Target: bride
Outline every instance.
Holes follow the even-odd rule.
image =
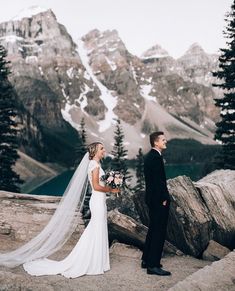
[[[36,276],[61,274],[68,278],[75,278],[86,274],[91,275],[102,274],[110,269],[107,224],[106,192],[118,193],[120,190],[106,186],[100,181],[100,177],[105,174],[99,163],[105,154],[105,149],[102,143],[98,142],[94,142],[88,146],[88,152],[82,160],[74,174],[53,216],[47,225],[37,236],[17,250],[4,254],[0,254],[0,265],[12,267],[22,264],[24,269],[30,274]],[[76,227],[76,223],[77,207],[81,208],[83,203],[87,184],[87,176],[92,188],[92,193],[90,201],[91,219],[79,240],[69,255],[64,259],[60,261],[56,261],[46,258],[62,247],[68,239]]]

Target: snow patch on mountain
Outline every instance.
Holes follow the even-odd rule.
[[[17,41],[23,41],[23,38],[15,35],[9,35],[1,37],[0,38],[0,42],[4,41],[4,42],[8,43],[9,42],[13,43]]]
[[[156,102],[156,97],[150,95],[150,93],[152,90],[153,86],[151,85],[141,85],[140,88],[140,94],[147,100],[153,101]]]
[[[77,51],[81,59],[82,63],[90,77],[97,86],[99,89],[101,93],[100,98],[104,103],[107,110],[105,114],[105,119],[99,122],[98,121],[99,128],[99,132],[103,132],[107,130],[111,125],[115,123],[115,119],[117,118],[116,114],[114,114],[113,110],[117,104],[117,97],[112,95],[112,92],[107,89],[96,77],[93,72],[92,69],[89,64],[89,60],[87,55],[87,51],[85,50],[83,41],[79,39],[78,44],[78,46]]]
[[[85,84],[85,88],[83,92],[80,94],[79,98],[74,101],[77,101],[80,105],[81,109],[87,116],[87,114],[84,109],[88,104],[86,94],[90,91],[92,90],[86,85],[88,84]]]
[[[108,48],[109,53],[110,52],[114,52],[113,51],[117,50],[117,47],[112,47],[114,48]]]
[[[114,71],[117,69],[116,63],[112,61],[107,57],[105,57],[106,60],[113,72]]]
[[[73,79],[74,75],[73,68],[74,67],[69,68],[66,72],[69,78],[72,79]]]
[[[40,75],[43,76],[44,76],[44,74],[41,66],[38,66],[39,72],[40,70]]]
[[[76,129],[79,131],[80,127],[80,125],[74,122],[72,119],[70,112],[70,109],[72,112],[73,108],[76,108],[76,105],[71,105],[67,103],[66,102],[64,110],[63,108],[62,110],[61,108],[61,113],[63,117],[63,119],[69,123]]]
[[[138,84],[137,79],[137,74],[133,66],[132,62],[130,62],[130,69],[131,71],[136,84]]]
[[[25,60],[27,64],[31,64],[39,62],[38,61],[38,57],[36,56],[27,56]]]
[[[68,102],[69,98],[69,94],[68,96],[65,92],[65,89],[63,87],[61,90],[64,97]]]

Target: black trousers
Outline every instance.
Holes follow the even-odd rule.
[[[169,213],[169,203],[168,201],[166,206],[164,206],[160,204],[154,207],[154,209],[151,207],[149,210],[149,226],[143,251],[142,260],[146,262],[147,267],[159,267],[160,265],[161,258],[166,235],[167,225]]]

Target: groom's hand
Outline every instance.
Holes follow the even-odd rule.
[[[163,206],[166,206],[167,204],[167,200],[163,201]]]

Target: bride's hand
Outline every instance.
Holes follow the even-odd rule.
[[[119,194],[121,190],[118,188],[113,188],[115,189],[112,188],[110,192],[117,195],[118,198],[119,196]]]
[[[119,193],[121,190],[118,188],[111,188],[111,192],[114,193]]]

